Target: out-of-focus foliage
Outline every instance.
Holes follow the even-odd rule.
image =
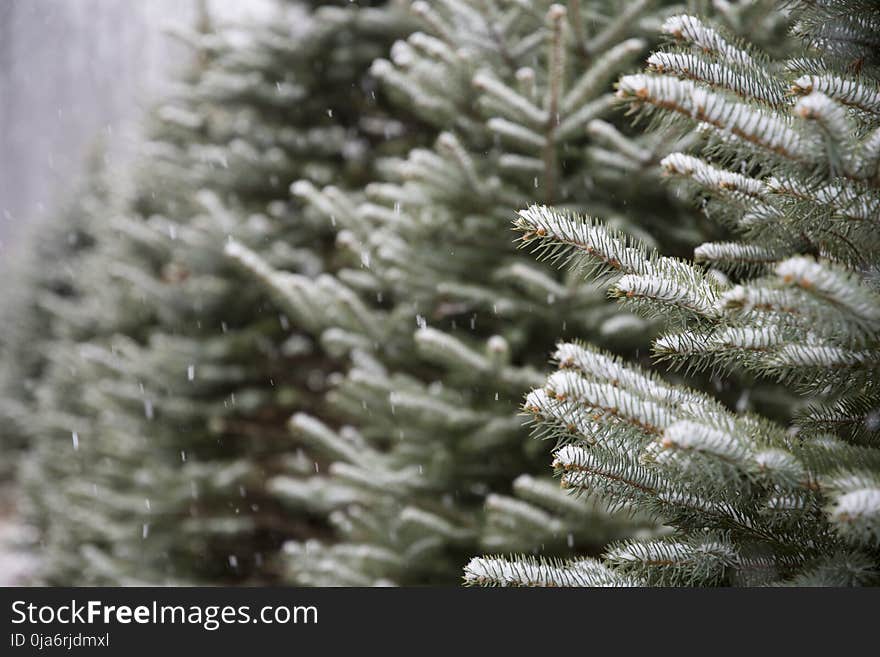
[[[274,555],[285,538],[320,535],[322,523],[285,513],[266,484],[276,472],[313,466],[298,455],[297,444],[283,427],[296,408],[319,413],[331,361],[222,253],[228,239],[260,249],[272,265],[313,277],[334,267],[332,227],[309,220],[286,192],[293,179],[352,184],[369,177],[376,157],[411,139],[401,121],[388,118],[374,94],[367,67],[407,30],[408,18],[390,5],[282,2],[263,22],[215,27],[206,15],[196,29],[177,34],[195,53],[193,69],[151,114],[123,201],[103,211],[90,232],[95,243],[87,256],[60,265],[70,267],[71,295],[54,297],[46,313],[53,338],[45,347],[43,372],[23,410],[31,439],[19,478],[27,493],[26,517],[36,528],[42,563],[36,577],[45,583],[93,584],[277,581]]]

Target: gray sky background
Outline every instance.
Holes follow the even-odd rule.
[[[196,0],[0,0],[0,258],[4,247],[11,248],[14,235],[23,224],[51,208],[61,198],[75,175],[89,146],[102,131],[112,157],[122,158],[131,124],[160,96],[163,82],[186,57],[187,51],[162,31],[169,25],[193,23]],[[211,13],[218,21],[235,20],[266,11],[266,0],[208,0]]]

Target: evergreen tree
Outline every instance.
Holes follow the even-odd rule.
[[[321,533],[321,524],[285,513],[264,485],[276,472],[306,467],[283,427],[294,408],[320,414],[321,395],[330,361],[280,314],[222,253],[227,238],[260,250],[272,265],[312,277],[333,266],[331,227],[310,220],[285,193],[293,179],[352,185],[371,175],[373,157],[409,139],[400,121],[387,119],[373,96],[367,66],[409,28],[404,15],[380,2],[279,2],[276,12],[259,24],[214,28],[207,19],[192,33],[179,35],[194,45],[198,63],[170,97],[152,113],[125,203],[111,216],[105,216],[93,251],[73,272],[76,296],[51,308],[59,337],[48,350],[49,368],[39,385],[30,419],[40,431],[21,472],[28,495],[30,519],[39,531],[42,582],[88,584],[266,582],[278,578],[271,557],[284,539]]]
[[[696,196],[705,215],[724,224],[728,236],[696,247],[692,260],[666,256],[604,223],[557,208],[536,205],[520,212],[516,225],[527,245],[554,261],[576,263],[609,280],[610,294],[638,313],[666,321],[666,330],[651,343],[656,360],[686,375],[705,370],[740,387],[735,411],[709,393],[678,384],[581,342],[561,342],[554,355],[560,368],[524,402],[539,435],[555,440],[554,466],[564,486],[653,517],[671,528],[670,536],[616,542],[599,558],[561,561],[475,557],[464,571],[467,583],[511,585],[876,585],[880,576],[880,396],[880,287],[878,283],[880,225],[880,9],[875,1],[852,0],[845,2],[786,2],[799,42],[797,55],[782,62],[728,36],[701,17],[673,15],[662,26],[671,44],[650,56],[648,72],[621,77],[617,91],[622,100],[654,116],[665,134],[683,125],[705,137],[700,151],[671,153],[661,163],[672,181]],[[774,381],[798,394],[787,419],[771,419],[749,410],[751,389],[738,383],[740,373]]]
[[[332,355],[348,356],[350,365],[327,396],[342,422],[326,422],[302,412],[291,418],[292,431],[310,445],[317,472],[308,477],[297,471],[275,477],[270,485],[292,510],[326,514],[336,531],[331,541],[289,541],[286,546],[288,576],[298,584],[349,585],[440,583],[457,580],[468,555],[479,549],[524,550],[556,555],[596,550],[611,538],[655,531],[653,522],[641,516],[620,517],[599,500],[589,507],[574,503],[547,479],[536,477],[547,457],[542,444],[525,441],[521,419],[514,414],[518,398],[541,379],[538,368],[558,334],[588,334],[609,348],[627,351],[653,329],[653,323],[614,309],[597,286],[580,282],[574,274],[560,277],[517,251],[504,223],[514,209],[536,198],[574,210],[602,214],[660,247],[678,249],[701,238],[701,229],[659,190],[657,162],[677,143],[655,135],[633,136],[609,115],[614,103],[611,82],[648,48],[642,36],[656,30],[667,11],[650,2],[498,2],[446,0],[410,3],[423,26],[371,67],[397,105],[440,131],[433,148],[415,148],[406,157],[383,160],[377,179],[356,194],[299,180],[292,188],[293,197],[306,200],[313,216],[340,228],[336,243],[350,254],[349,267],[316,279],[271,268],[255,250],[231,243],[226,252],[265,284],[296,325],[308,327]],[[650,214],[655,222],[655,240],[628,217]]]
[[[119,186],[107,170],[104,145],[96,143],[85,164],[85,171],[51,218],[40,217],[26,227],[13,248],[9,247],[3,263],[4,289],[0,299],[0,374],[0,421],[3,427],[0,443],[3,458],[0,467],[0,479],[13,479],[17,461],[30,442],[39,438],[38,428],[33,421],[35,396],[47,362],[45,351],[54,337],[51,320],[53,307],[57,301],[75,294],[74,272],[77,261],[92,248],[96,229],[103,214],[113,205]]]

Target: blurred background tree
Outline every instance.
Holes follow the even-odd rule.
[[[93,251],[74,267],[74,293],[52,304],[54,338],[30,422],[36,437],[22,465],[21,483],[29,493],[27,513],[39,531],[43,581],[91,583],[273,581],[272,555],[283,538],[320,531],[303,518],[281,514],[263,486],[280,464],[297,460],[295,444],[280,428],[296,407],[319,411],[326,362],[280,313],[266,306],[265,294],[242,279],[223,253],[224,241],[234,238],[253,247],[272,246],[266,253],[272,264],[310,275],[333,267],[331,228],[306,222],[285,192],[294,179],[354,184],[370,174],[372,158],[410,138],[402,122],[385,118],[367,79],[367,66],[406,30],[406,18],[393,9],[337,3],[280,3],[259,21],[216,26],[207,12],[194,30],[180,30],[177,35],[194,49],[194,66],[149,118],[121,204],[106,208]]]

